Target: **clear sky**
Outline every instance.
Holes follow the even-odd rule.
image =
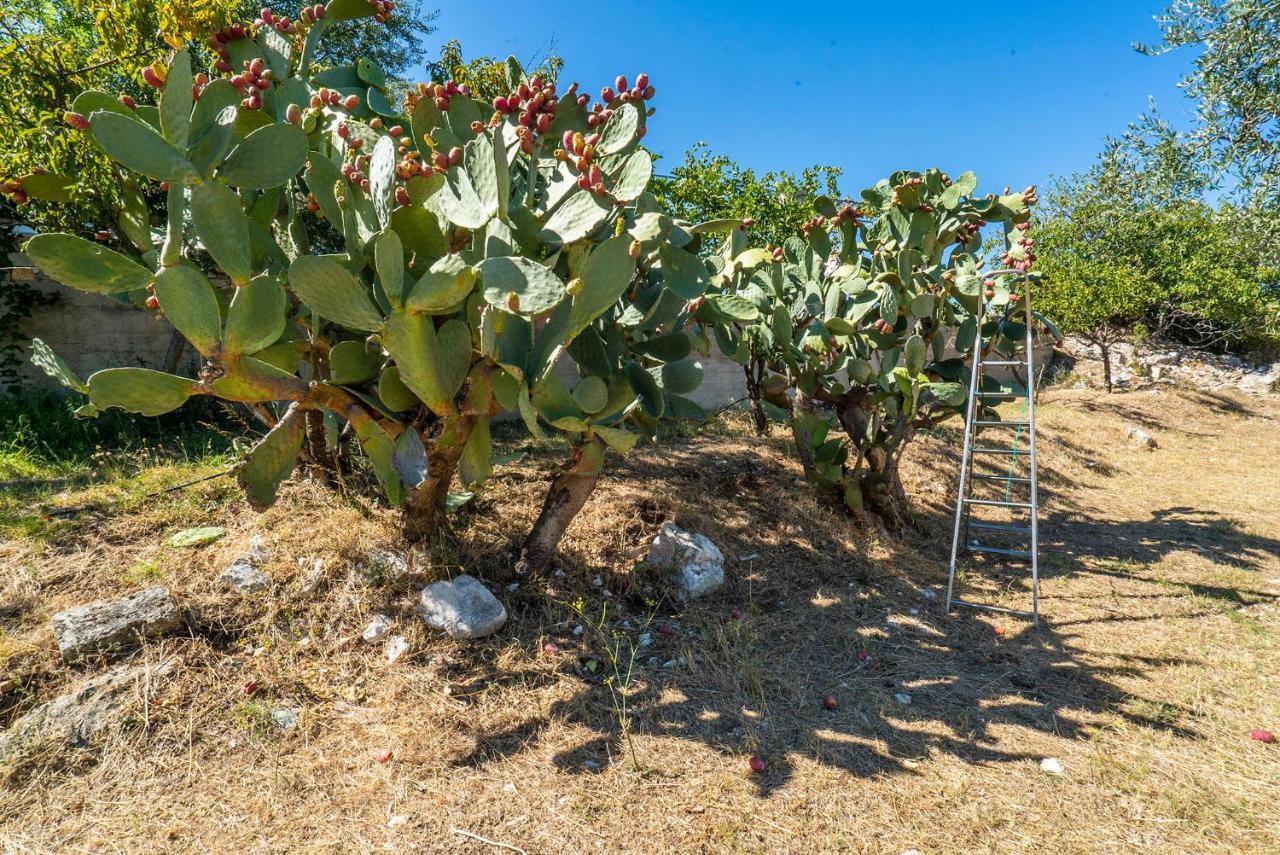
[[[852,193],[897,168],[940,167],[954,174],[974,168],[984,189],[1024,185],[1089,167],[1107,134],[1118,134],[1146,108],[1150,96],[1176,124],[1188,109],[1175,84],[1193,57],[1184,51],[1151,59],[1133,51],[1131,41],[1155,41],[1158,32],[1151,17],[1167,4],[1158,0],[1051,0],[877,3],[743,2],[550,3],[474,0],[442,6],[436,40],[460,39],[466,55],[516,56],[524,61],[553,52],[565,58],[564,81],[577,80],[593,94],[620,73],[647,72],[658,91],[646,144],[673,165],[698,140],[759,171],[821,163],[843,167],[842,191]]]

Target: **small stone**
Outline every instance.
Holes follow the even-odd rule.
[[[553,575],[557,578],[563,578],[567,575],[564,570],[556,568]]]
[[[638,638],[638,648],[643,649],[649,647],[652,643],[652,634],[647,632],[641,634]]]
[[[324,570],[324,560],[318,557],[308,558],[299,558],[299,566],[303,568],[303,574],[298,588],[300,595],[309,596],[319,591],[325,581]]]
[[[374,549],[369,552],[364,560],[358,564],[358,571],[372,584],[390,584],[409,572],[409,564],[407,558],[401,553],[385,549]]]
[[[87,652],[115,652],[131,647],[141,638],[158,636],[177,628],[181,622],[178,607],[164,586],[153,586],[130,596],[114,601],[101,601],[65,610],[54,615],[52,622],[59,649],[65,659],[73,659]]]
[[[364,630],[361,637],[366,642],[372,643],[379,640],[388,633],[392,625],[392,620],[388,615],[382,614],[376,614]]]
[[[1135,425],[1130,424],[1125,426],[1126,436],[1132,445],[1149,449],[1154,449],[1158,447],[1158,444],[1154,437],[1146,431]]]
[[[268,556],[268,551],[262,545],[259,538],[254,537],[250,549],[240,556],[220,574],[219,581],[225,586],[241,594],[258,592],[269,588],[272,583],[271,578],[259,568]]]
[[[937,592],[932,589],[922,589],[918,592],[920,596],[927,599],[937,599]]]
[[[574,636],[579,636],[583,635],[584,631],[584,625],[578,625],[573,628],[572,632]]]
[[[183,530],[170,535],[164,542],[167,547],[184,548],[204,546],[217,540],[225,535],[225,529],[221,527],[203,527]]]
[[[272,710],[271,717],[274,723],[283,730],[290,730],[296,727],[299,721],[299,716],[297,712],[293,710],[280,708]]]
[[[506,793],[514,793],[518,790],[515,784],[511,782],[504,783],[502,790]]]
[[[593,578],[592,582],[592,586],[598,588],[603,586],[603,581],[602,577],[598,576]]]
[[[404,825],[408,822],[408,817],[404,815],[395,815],[390,817],[387,824],[389,828],[397,828]]]
[[[461,575],[450,581],[435,582],[423,589],[420,598],[420,613],[426,623],[456,639],[469,639],[487,636],[499,630],[507,621],[507,613],[504,607],[484,585],[469,575]]]
[[[507,587],[507,592],[515,592],[519,590],[520,586],[520,582],[511,582]]]
[[[389,637],[385,643],[383,649],[384,656],[388,662],[393,663],[402,657],[409,649],[409,643],[406,637],[402,635],[395,635]]]
[[[1058,758],[1049,757],[1044,759],[1040,763],[1040,769],[1045,772],[1057,776],[1065,775],[1065,767]]]
[[[645,562],[669,573],[676,589],[677,597],[681,599],[696,599],[711,593],[723,585],[725,580],[724,556],[720,549],[704,535],[686,532],[671,522],[665,522],[653,540]]]
[[[912,696],[909,694],[904,692],[900,692],[894,694],[894,700],[901,705],[910,705],[912,702]]]

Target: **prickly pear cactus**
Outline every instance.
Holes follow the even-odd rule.
[[[712,264],[715,282],[698,317],[711,323],[723,352],[745,365],[758,406],[791,426],[798,453],[809,478],[823,490],[840,497],[851,510],[870,510],[896,526],[905,509],[897,472],[898,458],[915,431],[962,412],[968,395],[966,354],[976,347],[1007,350],[1021,345],[1026,329],[1015,321],[1019,293],[1008,276],[985,276],[981,229],[990,223],[1003,224],[1011,238],[996,267],[1027,270],[1035,259],[1025,232],[1036,191],[978,198],[974,174],[966,173],[954,181],[936,169],[921,173],[901,171],[863,191],[859,203],[839,205],[822,196],[815,201],[816,217],[782,247],[748,248],[744,230],[732,228]],[[987,322],[977,330],[978,300],[985,300]]]
[[[687,328],[709,279],[683,272],[694,260],[684,249],[693,236],[658,210],[648,191],[653,159],[641,146],[655,90],[644,74],[602,89],[600,101],[508,63],[509,94],[486,104],[452,81],[417,84],[400,103],[382,71],[365,59],[337,68],[316,68],[311,59],[330,21],[365,15],[385,19],[394,6],[380,0],[331,0],[290,21],[265,10],[257,21],[228,28],[213,39],[215,66],[194,74],[185,49],[143,75],[158,94],[156,106],[126,103],[104,92],[77,97],[67,118],[139,182],[158,182],[167,194],[167,215],[154,244],[140,242],[131,256],[73,234],[39,234],[25,248],[38,265],[70,287],[132,297],[166,318],[202,356],[204,366],[194,379],[138,368],[108,368],[80,382],[49,349],[38,345],[39,363],[89,398],[84,415],[113,406],[153,416],[177,408],[194,395],[210,395],[272,412],[275,426],[248,454],[238,473],[251,503],[267,505],[291,470],[313,416],[332,434],[354,433],[391,502],[405,505],[409,534],[423,537],[442,528],[449,486],[456,473],[469,489],[484,483],[493,465],[488,420],[505,411],[519,414],[532,433],[559,432],[570,439],[572,475],[595,479],[608,448],[624,453],[662,417],[701,415],[686,396],[702,378]]]

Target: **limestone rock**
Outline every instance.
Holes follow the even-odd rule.
[[[661,528],[651,544],[646,563],[669,572],[676,589],[677,596],[682,599],[694,599],[705,596],[722,586],[725,580],[724,556],[717,546],[704,535],[684,531],[671,522],[666,522]]]
[[[1158,443],[1150,433],[1135,425],[1130,424],[1125,426],[1126,436],[1129,440],[1131,445],[1149,449],[1154,449],[1158,447]]]
[[[507,613],[500,601],[479,581],[467,575],[461,575],[452,580],[440,581],[427,586],[421,591],[419,612],[429,626],[443,631],[453,639],[471,639],[491,635],[505,624]]]
[[[154,586],[116,601],[100,601],[62,611],[53,616],[52,622],[59,649],[65,659],[73,659],[89,652],[113,653],[130,648],[141,638],[162,635],[181,625],[181,618],[176,604],[164,586]]]

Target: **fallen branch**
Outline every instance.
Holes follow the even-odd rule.
[[[493,840],[479,835],[466,830],[454,827],[450,829],[450,833],[467,837],[488,845],[505,849],[524,855],[528,855],[526,850],[514,845]]]

